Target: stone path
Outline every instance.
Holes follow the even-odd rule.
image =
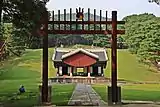
[[[88,106],[86,105],[90,106],[88,105],[93,106],[103,106],[108,105],[102,100],[101,100],[100,96],[92,89],[91,85],[83,84],[78,83],[76,86],[76,87],[69,102],[68,101],[68,105],[83,106]]]

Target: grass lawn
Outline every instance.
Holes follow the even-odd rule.
[[[17,83],[11,81],[7,83],[13,84],[14,83],[15,85],[16,86],[12,85],[11,84],[10,88],[8,84],[1,84],[0,88],[3,90],[0,90],[0,106],[1,104],[5,107],[33,107],[33,105],[38,105],[39,99],[38,85],[35,85],[34,81],[29,80],[29,82],[32,82],[32,84],[28,84],[27,80],[26,83],[26,93],[25,93],[21,95],[16,95],[18,87],[15,87],[20,83],[16,82]],[[52,103],[55,105],[67,105],[70,98],[74,89],[75,85],[73,84],[57,84],[52,86]],[[24,81],[23,82],[24,84]]]
[[[122,88],[122,100],[133,100],[148,101],[160,101],[160,85],[154,84],[136,84],[132,85],[124,86],[120,87]],[[93,89],[99,94],[104,101],[107,101],[107,90],[105,85],[92,85]]]
[[[57,84],[59,85],[55,85],[53,86],[53,90],[52,94],[53,98],[52,100],[53,104],[57,105],[61,105],[62,106],[67,105],[69,100],[70,100],[70,98],[72,95],[72,93],[75,87],[75,84]]]
[[[41,81],[41,68],[42,52],[39,48],[38,50],[27,50],[25,54],[21,57],[17,58],[12,58],[7,61],[3,62],[4,66],[0,66],[0,107],[2,103],[5,107],[19,107],[23,106],[26,107],[30,107],[37,104],[38,102],[38,98],[39,94],[38,89],[38,85]],[[65,105],[69,102],[68,101],[72,94],[73,88],[74,90],[75,85],[71,84],[65,85],[58,84],[60,85],[54,85],[52,90],[52,102],[57,105]],[[53,53],[53,49],[49,49],[49,77],[53,77],[55,75],[55,71],[52,66],[51,59]],[[20,85],[24,85],[26,89],[26,93],[22,95],[17,95],[18,89]]]
[[[38,100],[38,85],[41,81],[42,61],[42,49],[38,49],[34,50],[28,49],[25,54],[21,57],[12,58],[2,63],[5,65],[1,66],[0,67],[0,106],[2,102],[6,107],[8,106],[11,107],[21,107],[22,105],[28,107],[33,106],[31,105],[37,104]],[[124,50],[119,50],[118,53],[118,77],[126,80],[139,81],[160,81],[160,74],[154,73],[150,71],[144,66],[138,63],[135,55],[131,55],[128,51]],[[155,87],[157,86],[143,86],[146,87],[145,89],[141,86],[124,86],[122,90],[123,94],[123,99],[128,99],[155,100],[160,99],[158,95],[160,95],[160,92]],[[53,86],[53,90],[52,93],[53,97],[52,99],[54,104],[59,105],[65,105],[67,104],[70,97],[75,86],[76,85],[70,84],[66,85],[62,84],[57,85]],[[49,50],[49,77],[54,77],[56,73],[55,69],[53,68],[51,59],[53,54],[54,50],[55,49],[51,48]],[[98,85],[94,85],[96,86],[93,86],[102,97],[104,99],[106,99],[106,90],[104,86]],[[24,85],[26,88],[26,93],[22,95],[18,96],[16,94],[18,89],[20,85]],[[104,75],[108,77],[110,74],[110,61],[109,60],[109,64]],[[155,89],[155,90],[149,90],[151,89]],[[108,50],[109,52],[110,54],[110,50]]]
[[[118,65],[117,64],[118,68],[118,77],[119,79],[123,79],[131,81],[153,81],[160,82],[160,73],[156,73],[151,71],[151,70],[147,69],[149,68],[145,66],[144,65],[139,63],[136,57],[136,55],[133,55],[131,54],[126,50],[121,49],[123,50],[118,50],[117,55],[118,63],[117,61]],[[112,77],[110,76],[111,74],[111,51],[109,48],[108,51],[109,61],[105,74],[106,77]]]

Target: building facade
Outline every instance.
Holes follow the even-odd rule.
[[[100,76],[104,76],[104,70],[106,67],[108,61],[108,57],[107,54],[106,49],[81,49],[83,48],[76,49],[58,48],[56,48],[53,55],[52,60],[53,62],[53,66],[56,68],[57,72],[57,76],[72,76],[70,77],[76,76],[80,76],[91,77],[91,76],[95,77]]]

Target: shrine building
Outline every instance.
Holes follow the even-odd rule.
[[[80,48],[78,49],[59,48],[58,48],[56,48],[53,55],[52,59],[53,63],[53,65],[56,69],[58,77],[59,76],[76,76],[93,77],[99,77],[104,76],[105,69],[107,65],[108,59],[108,58],[107,54],[106,49],[101,48],[85,49]]]

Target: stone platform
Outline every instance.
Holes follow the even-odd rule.
[[[59,76],[61,77],[50,78],[49,80],[53,83],[81,83],[88,84],[101,83],[105,83],[110,82],[108,81],[110,80],[105,77],[82,77],[78,76],[74,77],[67,76],[63,77]]]

